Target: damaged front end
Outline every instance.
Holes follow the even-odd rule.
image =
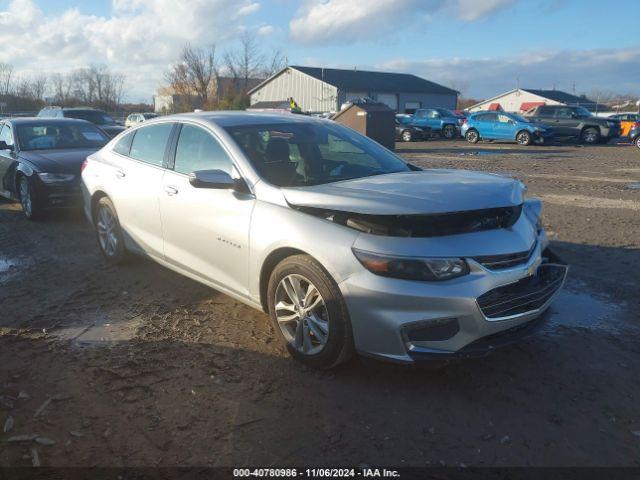
[[[366,214],[305,206],[289,205],[296,210],[340,224],[361,232],[376,235],[395,237],[406,237],[421,238],[454,235],[512,227],[519,219],[523,208],[523,204],[512,206],[455,212],[427,214],[387,215]]]

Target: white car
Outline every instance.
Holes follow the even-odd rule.
[[[133,113],[128,116],[125,121],[125,127],[128,128],[139,124],[151,119],[157,118],[159,114],[147,112],[145,113]]]
[[[298,115],[234,112],[202,112],[159,118],[130,129],[88,158],[82,173],[86,214],[95,227],[99,246],[108,262],[120,263],[129,251],[145,255],[165,266],[270,314],[275,330],[294,357],[313,367],[328,368],[347,360],[353,351],[391,361],[411,363],[430,358],[482,355],[537,328],[545,318],[541,316],[564,283],[566,268],[548,248],[548,240],[540,224],[540,201],[524,198],[525,187],[519,181],[501,176],[458,170],[423,170],[410,164],[370,139],[332,121]]]

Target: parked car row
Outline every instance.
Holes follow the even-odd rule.
[[[131,252],[144,255],[171,269],[268,313],[276,333],[293,357],[315,368],[330,368],[345,361],[356,352],[394,362],[413,364],[424,360],[482,356],[541,327],[542,315],[562,287],[567,267],[551,252],[540,221],[541,201],[525,198],[525,186],[517,180],[496,175],[455,170],[421,170],[370,139],[332,121],[299,115],[204,112],[164,117],[139,123],[112,139],[90,122],[63,118],[8,119],[0,122],[1,193],[21,202],[26,216],[35,220],[48,208],[82,202],[104,258],[112,264],[122,263]]]

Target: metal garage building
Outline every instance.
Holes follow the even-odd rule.
[[[251,103],[281,101],[292,97],[303,111],[315,113],[339,111],[342,104],[356,98],[369,97],[388,106],[395,111],[411,113],[418,108],[427,107],[456,108],[458,92],[446,87],[410,74],[365,71],[296,66],[289,66],[267,79],[249,92]]]
[[[509,112],[523,112],[539,105],[568,105],[575,106],[579,105],[594,111],[597,103],[583,96],[578,96],[558,90],[545,90],[517,88],[469,107],[468,111],[495,110],[501,110]]]

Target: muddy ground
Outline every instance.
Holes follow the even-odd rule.
[[[548,327],[536,336],[482,359],[457,363],[438,369],[396,367],[356,359],[336,372],[313,372],[289,359],[275,339],[266,315],[141,258],[121,268],[107,266],[101,259],[90,228],[79,214],[56,215],[44,224],[25,221],[15,204],[0,203],[0,465],[32,465],[35,457],[44,466],[167,466],[398,465],[640,465],[640,293],[640,192],[626,187],[640,180],[640,152],[629,146],[553,146],[535,147],[436,141],[397,145],[402,155],[423,166],[463,168],[509,173],[528,182],[530,194],[544,199],[544,221],[555,248],[572,265],[567,288],[551,309]]]

